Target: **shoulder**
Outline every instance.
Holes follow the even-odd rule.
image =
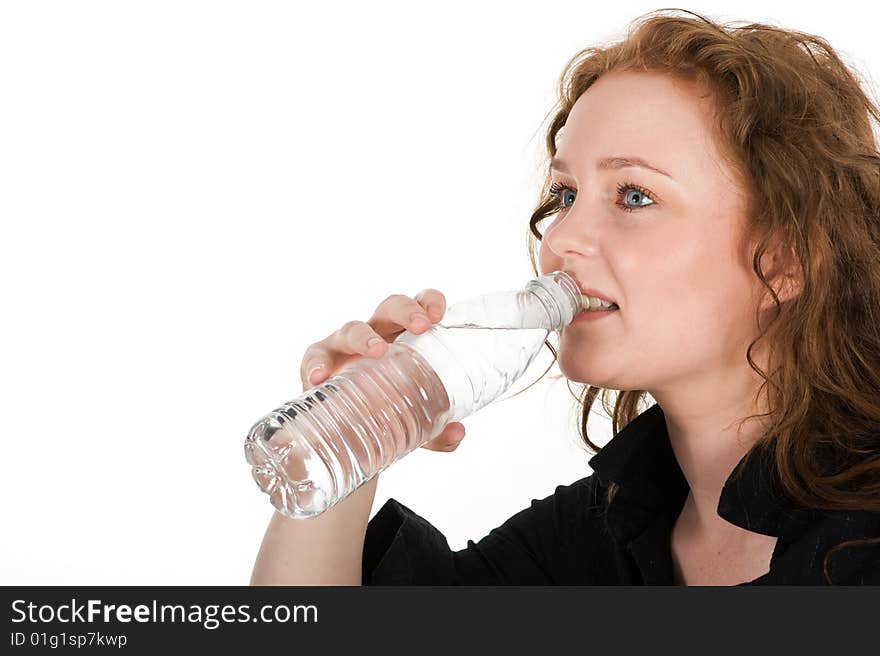
[[[821,537],[829,541],[834,542],[865,539],[875,537],[880,539],[880,513],[861,510],[812,510],[813,519],[806,535],[813,537]]]
[[[837,510],[833,511],[814,511],[815,518],[797,541],[798,551],[810,560],[808,567],[817,569],[824,581],[840,585],[880,585],[880,513],[854,510]],[[827,571],[828,581],[823,577]]]
[[[533,498],[529,506],[513,515],[494,531],[509,532],[513,530],[525,534],[534,534],[537,539],[552,538],[555,543],[562,546],[582,540],[585,534],[585,528],[600,521],[604,510],[605,488],[594,473],[573,482],[555,486],[553,493],[541,498]]]
[[[362,559],[362,580],[364,584],[497,585],[558,584],[564,581],[594,582],[594,571],[604,552],[604,541],[595,539],[596,533],[590,523],[596,518],[601,499],[597,479],[591,475],[568,484],[556,486],[553,493],[539,499],[533,498],[530,504],[492,529],[478,541],[468,540],[465,548],[452,552],[444,535],[427,520],[394,499],[389,499],[368,524]]]
[[[833,583],[856,585],[880,585],[880,513],[863,511],[849,511],[837,514],[827,522],[829,528],[828,533],[832,538],[827,555],[829,575]]]

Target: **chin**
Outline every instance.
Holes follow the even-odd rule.
[[[557,362],[561,373],[572,382],[586,384],[603,387],[613,387],[613,372],[598,363],[594,365],[581,361],[572,363],[567,361],[561,354]]]

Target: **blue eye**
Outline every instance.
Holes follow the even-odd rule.
[[[617,199],[615,204],[623,210],[629,212],[646,207],[655,203],[652,193],[638,185],[631,183],[622,183],[617,186]],[[566,204],[566,200],[570,197],[573,204],[576,192],[567,186],[556,183],[552,183],[550,190],[550,195],[558,198],[557,202],[558,210],[568,209],[571,205]],[[624,202],[627,196],[626,192],[630,190],[637,193],[633,196],[629,196],[638,203],[645,199],[651,202],[647,205],[639,205],[635,207],[631,207]]]

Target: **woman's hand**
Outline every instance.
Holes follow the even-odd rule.
[[[304,392],[365,356],[381,358],[387,350],[387,344],[392,342],[405,331],[417,334],[423,333],[443,317],[446,307],[445,296],[437,290],[427,289],[419,293],[414,299],[404,295],[391,295],[379,304],[372,317],[367,321],[350,321],[324,339],[309,346],[304,353],[300,372]],[[439,435],[420,447],[436,451],[454,451],[465,435],[464,424],[450,421]]]

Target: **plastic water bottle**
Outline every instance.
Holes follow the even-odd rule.
[[[464,418],[501,396],[522,375],[540,351],[550,330],[561,331],[583,308],[577,282],[565,272],[557,271],[528,281],[523,290],[489,293],[450,306],[442,321],[420,335],[404,331],[379,359],[362,358],[297,398],[272,411],[251,427],[243,446],[255,480],[279,512],[293,519],[315,517],[354,492],[358,487],[413,450],[440,434],[447,424]]]

